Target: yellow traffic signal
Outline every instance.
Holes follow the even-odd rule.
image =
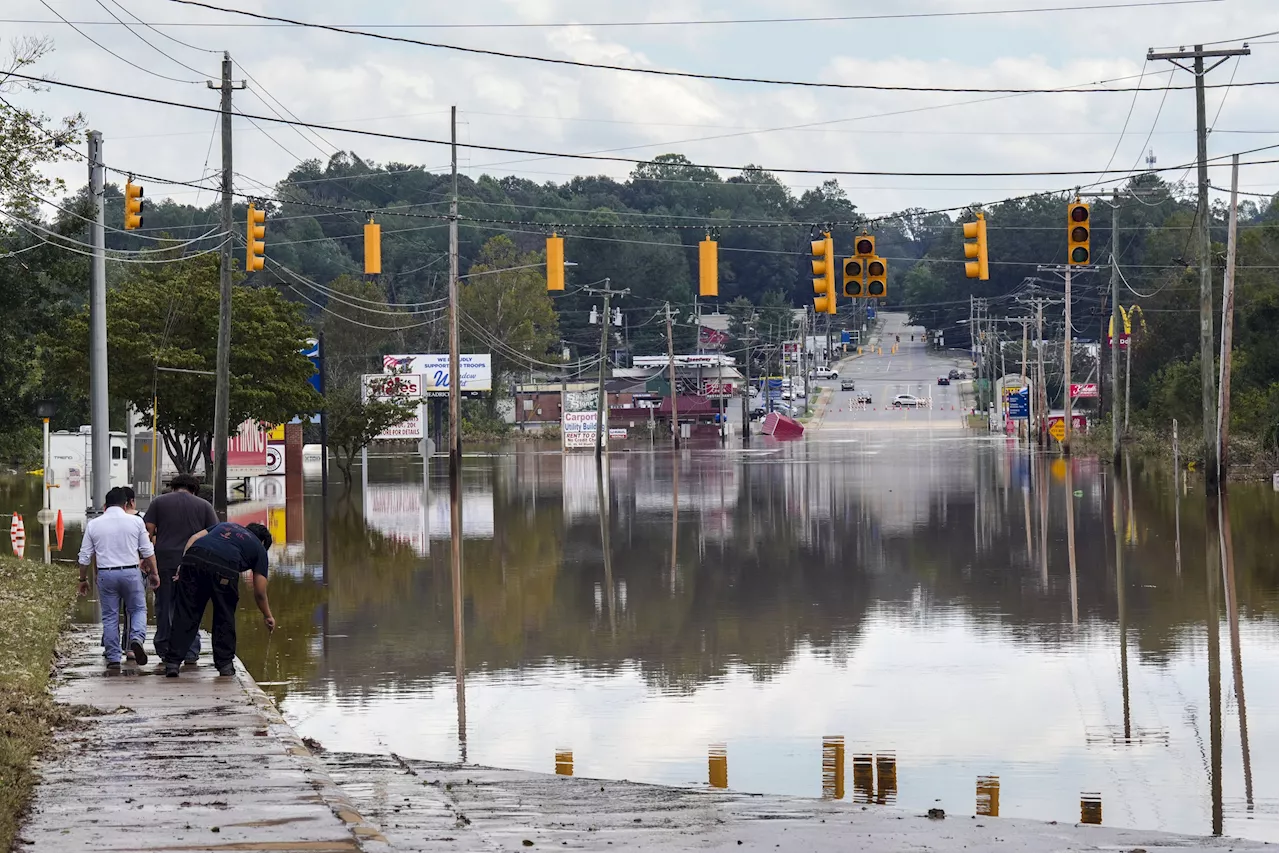
[[[143,224],[142,214],[144,209],[143,194],[143,188],[129,180],[126,184],[124,197],[125,201],[124,216],[124,229],[131,230],[141,228]]]
[[[705,239],[699,243],[699,296],[704,297],[718,297],[718,243],[713,241],[708,234]]]
[[[868,259],[875,255],[875,244],[876,238],[865,233],[855,237],[854,247],[856,257]]]
[[[884,259],[877,256],[872,258],[866,263],[867,275],[866,296],[874,298],[884,298],[887,292],[887,265]]]
[[[815,313],[834,315],[836,311],[836,298],[834,282],[833,242],[830,232],[824,232],[823,239],[811,241],[811,253],[814,257],[811,261],[812,271],[815,277],[813,280]]]
[[[252,202],[248,205],[247,218],[246,241],[246,261],[245,268],[247,272],[261,271],[265,264],[265,211],[257,209]]]
[[[846,297],[855,298],[864,296],[865,266],[863,259],[856,257],[851,257],[844,260],[843,269],[843,293]]]
[[[1090,242],[1090,209],[1088,204],[1077,200],[1068,206],[1068,262],[1070,266],[1087,265],[1091,263]]]
[[[546,278],[548,291],[563,291],[565,287],[564,260],[564,251],[563,238],[559,237],[554,233],[546,239]]]
[[[380,226],[374,222],[371,215],[369,220],[364,227],[364,271],[366,275],[377,275],[381,273],[381,259]]]
[[[977,242],[964,244],[964,253],[967,260],[965,267],[966,277],[979,279],[985,281],[989,279],[987,234],[984,214],[979,211],[975,222],[963,223],[963,235],[966,240],[973,240]]]

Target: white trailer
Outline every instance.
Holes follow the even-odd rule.
[[[79,431],[53,431],[49,437],[49,468],[47,480],[49,486],[72,491],[92,482],[91,426],[82,426]],[[128,470],[129,449],[125,432],[111,432],[109,436],[110,458],[110,483],[112,487],[129,485]]]

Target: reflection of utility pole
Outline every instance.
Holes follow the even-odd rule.
[[[1246,802],[1246,807],[1250,814],[1253,810],[1253,791],[1250,754],[1248,737],[1246,705],[1243,680],[1238,607],[1235,578],[1232,536],[1227,491],[1223,490],[1219,503],[1219,528],[1220,546],[1230,638],[1233,679],[1239,721]]]
[[[1072,621],[1073,626],[1078,625],[1078,598],[1074,519],[1074,491],[1072,463],[1068,458],[1065,462],[1065,489],[1067,536],[1069,563],[1069,573]]]
[[[1222,714],[1219,630],[1220,608],[1218,598],[1218,586],[1221,576],[1217,566],[1220,544],[1218,540],[1220,535],[1217,497],[1211,494],[1206,501],[1206,541],[1205,554],[1207,606],[1206,619],[1208,667],[1208,692],[1210,728],[1210,782],[1212,817],[1212,833],[1215,837],[1223,834],[1222,749]]]
[[[1118,472],[1113,466],[1111,479],[1112,503],[1112,518],[1116,575],[1116,593],[1120,646],[1120,663],[1122,691],[1124,742],[1128,744],[1131,740],[1130,692],[1129,688],[1127,651],[1127,620],[1125,602],[1125,584],[1121,522],[1121,515]]]
[[[609,517],[610,506],[607,491],[609,480],[607,468],[608,462],[606,458],[602,464],[597,466],[598,513],[600,521],[600,528],[603,558],[605,594],[610,624],[611,636],[616,638],[615,593],[612,571]]]
[[[1232,56],[1244,56],[1252,53],[1246,45],[1236,49],[1205,50],[1203,45],[1195,45],[1192,51],[1181,50],[1159,53],[1149,49],[1147,61],[1166,60],[1193,74],[1195,82],[1197,133],[1198,200],[1196,216],[1200,273],[1200,352],[1201,364],[1203,427],[1206,446],[1215,434],[1217,415],[1214,368],[1212,298],[1212,268],[1209,203],[1208,199],[1209,183],[1207,167],[1207,134],[1204,77]],[[1218,472],[1215,465],[1207,464],[1205,470],[1205,487],[1208,494],[1216,493],[1218,486]],[[1217,58],[1216,62],[1207,69],[1204,63],[1205,58]],[[1177,60],[1193,60],[1191,69]]]

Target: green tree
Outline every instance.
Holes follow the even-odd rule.
[[[419,401],[410,399],[404,380],[396,376],[389,376],[383,379],[373,381],[368,389],[361,389],[360,380],[352,376],[326,392],[326,411],[329,444],[335,451],[335,461],[342,473],[345,490],[350,490],[352,483],[352,468],[356,454],[367,447],[388,429],[406,421],[418,410]]]
[[[109,292],[107,313],[110,393],[113,400],[129,403],[149,419],[154,411],[165,448],[181,471],[190,472],[202,458],[206,475],[212,472],[213,376],[157,370],[162,367],[191,371],[211,371],[215,369],[219,295],[217,258],[205,256],[165,264],[139,266]],[[304,324],[299,307],[283,299],[275,289],[235,286],[232,295],[232,324],[230,420],[233,426],[251,418],[274,424],[317,411],[322,401],[307,382],[314,368],[301,354],[311,330]],[[57,376],[65,377],[74,392],[84,394],[88,379],[89,324],[87,308],[68,317],[48,343]]]
[[[492,353],[493,392],[489,396],[489,416],[496,415],[497,400],[509,377],[529,368],[530,362],[549,362],[558,348],[559,334],[557,315],[545,285],[544,253],[521,252],[507,236],[497,236],[486,242],[459,290],[462,331],[466,346]]]

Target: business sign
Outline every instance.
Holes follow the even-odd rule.
[[[851,343],[851,332],[848,330],[842,330],[840,334],[841,335],[840,342],[843,344],[847,344]]]
[[[732,397],[735,393],[734,389],[735,387],[732,381],[726,381],[720,382],[710,379],[705,379],[702,384],[702,396],[707,397]]]
[[[871,320],[876,318],[876,308],[874,304],[868,304],[866,310],[866,315],[867,319]]]
[[[309,339],[307,343],[307,347],[300,351],[302,355],[309,359],[312,363],[314,371],[307,381],[318,393],[322,393],[321,382],[321,376],[319,370],[320,352],[318,340],[314,339]]]
[[[1072,398],[1097,398],[1100,396],[1099,387],[1096,383],[1073,383],[1069,386]]]
[[[228,478],[239,478],[266,475],[268,468],[268,446],[267,431],[256,420],[250,419],[242,423],[228,439],[227,472]]]
[[[1029,388],[1021,389],[1011,389],[1006,392],[1007,410],[1007,416],[1010,420],[1029,419]]]
[[[375,440],[422,439],[425,434],[425,421],[424,406],[421,401],[423,394],[423,377],[417,374],[367,374],[362,377],[362,399],[366,401],[370,399],[385,401],[417,401],[413,414],[406,420],[388,428],[378,435]]]
[[[421,377],[424,397],[446,397],[450,390],[449,355],[435,354],[384,355],[384,372],[390,374],[416,374]],[[491,354],[459,354],[459,365],[461,376],[458,389],[464,394],[476,394],[492,391]]]
[[[582,449],[595,447],[598,418],[595,411],[587,412],[565,412],[562,416],[562,445],[564,449]],[[607,443],[608,437],[607,432],[601,436],[603,443]]]
[[[700,349],[723,349],[728,342],[729,336],[726,332],[720,331],[707,326],[700,326],[698,344]]]

